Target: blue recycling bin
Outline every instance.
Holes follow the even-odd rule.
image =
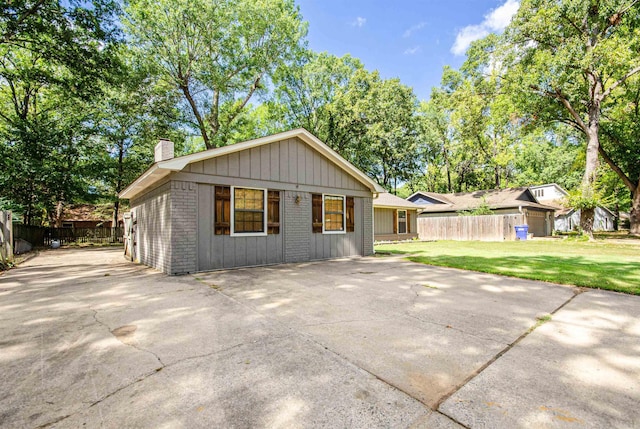
[[[528,225],[517,225],[515,226],[516,236],[516,240],[527,240],[528,229]]]

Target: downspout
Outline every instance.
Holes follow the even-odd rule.
[[[521,205],[518,207],[519,213],[523,215],[524,224],[527,225],[528,225],[527,216],[527,211],[523,209]]]
[[[373,200],[374,200],[378,198],[380,193],[376,192],[373,192],[372,204],[371,208],[372,230],[372,239],[373,255],[375,255],[375,246],[373,245],[375,242],[375,216]]]

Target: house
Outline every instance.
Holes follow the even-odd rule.
[[[495,190],[484,190],[466,193],[453,193],[443,194],[420,191],[411,195],[406,199],[423,207],[419,217],[434,217],[457,216],[462,212],[469,212],[483,206],[488,206],[494,214],[523,214],[525,224],[529,225],[529,232],[537,236],[546,236],[552,233],[554,226],[553,208],[539,203],[530,189],[526,187]]]
[[[554,219],[555,230],[565,232],[576,230],[580,225],[580,209],[568,208],[565,201],[568,196],[568,192],[555,183],[529,187],[539,201],[555,208]],[[595,212],[593,230],[614,231],[616,222],[616,215],[610,210],[602,206],[597,206]]]
[[[155,163],[120,194],[120,198],[130,199],[131,212],[127,234],[132,259],[171,274],[188,273],[227,268],[316,260],[373,253],[373,197],[385,190],[305,129],[298,129],[278,134],[175,158],[171,141],[161,140],[156,147]]]
[[[418,237],[417,228],[417,219],[418,211],[421,207],[413,203],[398,197],[389,193],[381,193],[373,200],[374,212],[374,237],[375,241],[389,241],[410,240]]]

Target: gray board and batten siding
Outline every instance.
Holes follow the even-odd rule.
[[[172,172],[159,187],[131,199],[131,206],[138,223],[137,238],[140,248],[137,252],[140,261],[170,274],[176,274],[248,266],[307,261],[359,255],[373,254],[373,214],[371,189],[302,140],[295,137],[187,164],[181,171]],[[280,233],[260,236],[215,235],[215,186],[234,186],[279,191]],[[312,233],[312,194],[335,194],[354,198],[354,231],[336,234]],[[158,211],[153,214],[145,213],[149,210]]]

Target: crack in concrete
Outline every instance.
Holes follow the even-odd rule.
[[[501,357],[532,333],[541,325],[538,320],[534,325],[519,336],[516,340],[509,344],[483,365],[469,376],[461,383],[439,399],[434,406],[434,410],[438,410],[441,405],[452,396],[484,371]],[[566,300],[549,314],[553,316],[555,314],[567,305],[580,294],[588,292],[587,290],[580,288],[573,288],[573,295]],[[451,417],[441,412],[444,416],[445,415],[453,420]]]
[[[240,347],[246,345],[246,343],[239,343],[232,346],[205,354],[189,356],[167,364],[162,363],[162,360],[153,352],[135,347],[139,350],[153,354],[163,366],[145,373],[137,378],[133,381],[122,386],[94,401],[84,401],[82,402],[88,405],[85,409],[89,409],[112,397],[122,391],[155,375],[163,370],[180,364],[186,361],[191,360],[205,358],[232,350]],[[47,428],[68,418],[76,415],[82,412],[84,410],[79,410],[74,413],[59,417],[49,422],[40,425],[37,429],[42,429]],[[97,323],[109,329],[108,325],[100,321],[96,316],[96,311],[92,309],[94,312],[94,318]],[[277,338],[280,339],[288,337],[289,335]]]
[[[432,411],[453,422],[455,424],[461,426],[461,427],[466,429],[470,429],[470,426],[468,426],[464,424],[456,419],[436,409]]]
[[[155,370],[158,371],[165,367],[164,363],[158,355],[152,351],[138,346],[134,344],[124,342],[114,335],[110,326],[100,320],[97,315],[98,311],[90,307],[89,307],[92,312],[93,310],[93,317],[96,322],[101,325],[105,327],[109,332],[113,336],[124,345],[129,346],[139,351],[147,353],[153,355],[160,364],[161,368]]]
[[[296,335],[301,338],[314,344],[318,347],[325,350],[342,361],[349,366],[357,370],[365,373],[393,389],[398,391],[410,398],[422,404],[429,410],[436,411],[423,401],[415,397],[400,387],[351,361],[345,356],[330,348],[326,345],[317,340],[314,336],[297,329],[267,314],[264,314],[256,308],[245,303],[225,293],[220,289],[213,289],[214,293],[219,294],[237,304],[271,321],[292,333],[291,335]]]
[[[60,422],[66,419],[72,415],[64,415],[66,416],[61,416],[49,422],[48,422],[36,427],[36,429],[42,429],[50,427],[55,424]]]

